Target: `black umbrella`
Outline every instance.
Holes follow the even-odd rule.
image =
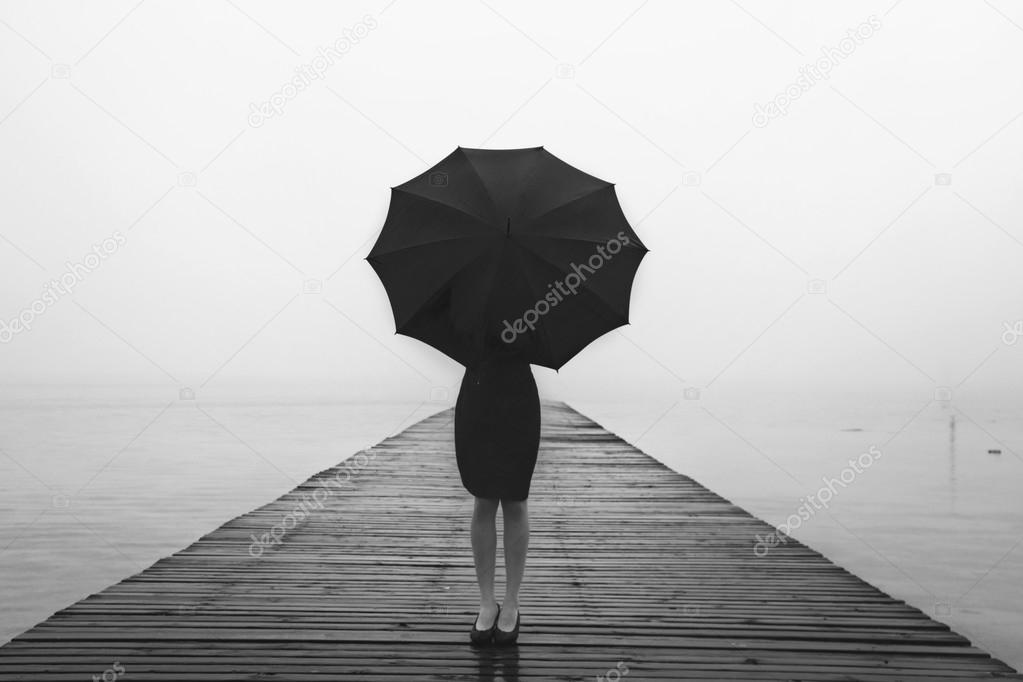
[[[427,343],[463,365],[472,366],[487,353],[515,351],[530,363],[558,369],[597,337],[627,323],[632,282],[646,249],[630,226],[618,202],[613,183],[596,178],[569,165],[541,147],[525,149],[491,150],[459,147],[431,169],[392,189],[389,210],[380,236],[367,257],[388,292],[397,332]]]

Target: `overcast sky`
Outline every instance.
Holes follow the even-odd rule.
[[[535,369],[544,395],[622,400],[679,395],[688,387],[734,395],[930,393],[945,385],[960,395],[1000,395],[1023,383],[1023,313],[1023,80],[1023,8],[1009,2],[632,2],[270,3],[130,1],[83,4],[11,2],[0,6],[0,283],[0,371],[9,382],[189,386],[203,397],[242,395],[250,388],[352,399],[422,399],[459,381],[462,368],[418,342],[394,335],[390,308],[366,255],[386,216],[390,188],[421,172],[458,146],[503,148],[542,146],[585,171],[615,183],[624,212],[651,250],[635,282],[631,325],[600,339],[557,374]],[[76,264],[73,294],[46,288]],[[292,91],[286,84],[304,76],[309,85]],[[9,327],[21,315],[32,328]]]

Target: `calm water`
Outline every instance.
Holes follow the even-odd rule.
[[[806,519],[793,519],[793,536],[886,592],[941,620],[1017,669],[1023,668],[1023,497],[1023,411],[926,402],[860,405],[795,405],[789,402],[738,407],[683,400],[651,427],[669,405],[635,408],[575,402],[574,406],[661,461],[775,525],[784,524],[790,515],[813,507],[804,501],[811,493],[824,502],[824,479],[837,479],[848,468],[846,487],[832,483],[835,493]],[[856,473],[847,462],[873,447],[881,454]]]
[[[834,485],[830,500],[792,531],[793,535],[880,588],[942,620],[1017,668],[1023,666],[1023,592],[1017,588],[1023,575],[1023,513],[1023,418],[1004,409],[928,404],[842,406],[775,404],[741,407],[683,400],[665,414],[669,404],[630,406],[576,402],[572,405],[655,457],[772,523],[781,524],[830,478],[846,477],[846,486]],[[309,476],[446,406],[442,403],[330,403],[320,399],[204,402],[142,392],[129,396],[113,388],[107,393],[42,390],[0,402],[0,598],[0,641],[5,641],[67,605],[140,570],[225,522],[281,495]],[[873,447],[880,455],[855,472],[848,462]]]

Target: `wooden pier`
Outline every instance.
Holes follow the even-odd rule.
[[[551,680],[892,680],[1023,679],[943,624],[871,586],[802,544],[791,541],[757,557],[753,538],[773,528],[690,479],[671,470],[561,403],[544,403],[541,451],[530,497],[532,537],[521,600],[522,628],[518,646],[477,650],[467,640],[478,602],[468,534],[471,498],[460,486],[453,451],[452,410],[441,412],[319,474],[277,500],[233,520],[144,571],[64,609],[0,649],[0,680],[234,681]],[[498,542],[498,596],[503,588],[503,555]]]

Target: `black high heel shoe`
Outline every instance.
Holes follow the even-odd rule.
[[[477,629],[476,624],[476,620],[473,621],[473,625],[470,634],[470,639],[473,644],[486,644],[491,640],[497,630],[497,620],[500,614],[500,604],[498,604],[498,609],[491,627],[484,630]]]
[[[494,643],[498,645],[509,645],[515,643],[519,634],[521,613],[517,611],[516,622],[512,631],[508,632],[502,630],[497,626],[497,622],[495,619],[494,632]]]

